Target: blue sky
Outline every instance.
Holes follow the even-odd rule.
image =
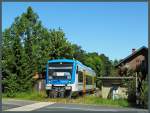
[[[142,46],[147,46],[148,42],[148,7],[147,3],[126,3],[128,2],[121,3],[113,2],[115,3],[93,2],[69,2],[71,3],[65,2],[30,2],[26,3],[22,2],[11,2],[13,3],[7,2],[2,2],[2,29],[8,28],[14,22],[14,18],[25,12],[28,6],[31,6],[35,12],[39,15],[39,18],[42,22],[45,27],[49,29],[58,28],[62,28],[66,34],[67,39],[71,42],[79,45],[88,52],[98,52],[99,54],[103,53],[107,56],[112,60],[117,59],[121,59],[131,54],[131,49],[134,48],[138,49]]]

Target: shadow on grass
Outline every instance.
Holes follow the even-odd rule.
[[[139,105],[136,104],[136,102],[128,102],[129,104],[129,108],[144,109],[148,109],[148,106],[143,104]]]

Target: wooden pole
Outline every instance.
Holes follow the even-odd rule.
[[[86,93],[86,77],[85,70],[83,70],[83,95],[87,94]]]
[[[139,100],[138,97],[139,99],[138,95],[139,91],[138,93],[138,83],[137,72],[136,73],[136,103],[138,106],[139,102]]]
[[[94,77],[92,77],[92,88],[93,86],[92,90],[93,95],[94,93]]]

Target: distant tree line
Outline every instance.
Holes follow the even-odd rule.
[[[108,57],[103,54],[99,54],[95,52],[89,53],[82,49],[82,47],[76,44],[73,44],[68,41],[63,30],[61,28],[57,29],[48,29],[43,26],[41,21],[39,19],[38,15],[33,11],[31,7],[28,7],[26,12],[15,18],[15,19],[11,26],[4,31],[3,33],[2,42],[2,84],[4,92],[5,93],[9,96],[15,96],[16,91],[17,92],[23,92],[30,91],[32,88],[34,82],[33,78],[32,78],[35,73],[36,72],[41,73],[45,71],[45,66],[48,60],[51,59],[65,58],[72,59],[76,59],[80,61],[84,64],[92,68],[96,72],[97,76],[116,76],[116,71],[114,67],[114,65],[118,62],[117,60],[113,61],[110,61]]]

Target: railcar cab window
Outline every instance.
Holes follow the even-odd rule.
[[[57,79],[70,80],[72,76],[73,63],[63,62],[55,62],[53,63],[49,63],[48,76],[49,79]]]

